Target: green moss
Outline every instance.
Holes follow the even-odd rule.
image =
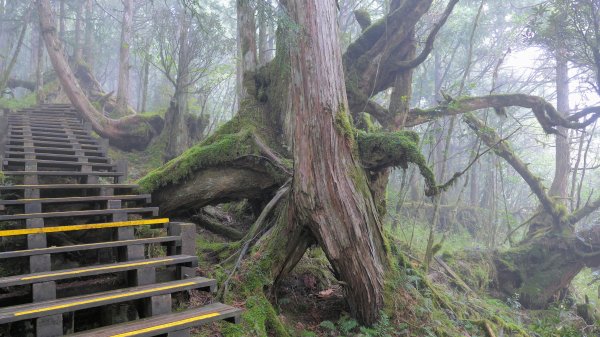
[[[419,146],[419,137],[414,131],[379,132],[369,133],[362,131],[357,131],[357,137],[360,154],[364,164],[377,167],[379,163],[386,166],[398,166],[403,168],[407,168],[409,163],[417,165],[421,174],[424,178],[428,190],[427,195],[437,194],[438,190],[433,172],[428,166],[425,158],[421,152]]]
[[[174,184],[182,181],[187,177],[195,170],[210,166],[217,166],[221,163],[229,162],[241,156],[257,152],[252,147],[251,132],[245,131],[238,134],[224,135],[212,143],[208,142],[204,142],[187,150],[180,156],[172,160],[163,166],[152,171],[138,182],[143,191],[150,192],[168,184]]]
[[[354,141],[354,135],[355,129],[353,125],[350,117],[346,110],[341,105],[338,109],[335,115],[335,125],[337,132],[345,137],[353,147]]]

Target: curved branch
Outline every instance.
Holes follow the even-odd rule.
[[[448,101],[436,107],[428,109],[412,109],[406,124],[408,126],[413,126],[427,122],[439,117],[444,116],[456,115],[487,108],[493,108],[497,111],[502,112],[504,108],[516,106],[531,109],[540,124],[545,132],[551,134],[559,134],[555,127],[560,126],[571,129],[577,129],[584,128],[596,121],[600,116],[600,107],[585,109],[580,112],[575,114],[572,118],[566,119],[559,114],[552,104],[549,103],[541,97],[523,94],[501,94],[475,97],[467,97],[455,99],[449,98]],[[576,121],[582,117],[592,115],[588,119],[582,122]]]
[[[395,71],[402,70],[411,69],[416,67],[425,61],[433,49],[433,46],[438,33],[442,27],[443,27],[451,13],[452,13],[455,6],[460,0],[451,0],[448,4],[439,21],[435,24],[427,38],[424,48],[418,56],[411,60],[405,61],[398,61],[392,64],[396,67]]]
[[[101,136],[109,139],[111,144],[125,150],[136,149],[144,149],[155,135],[162,131],[155,128],[162,124],[150,118],[136,116],[120,119],[111,119],[106,117],[93,106],[81,88],[62,51],[63,47],[58,37],[51,5],[49,0],[36,0],[41,32],[43,36],[49,57],[62,86],[70,101],[77,109],[84,120],[90,123],[93,129]]]
[[[466,123],[486,145],[492,148],[496,154],[506,160],[519,174],[529,186],[540,202],[545,210],[552,216],[558,225],[561,214],[554,202],[548,194],[545,186],[541,183],[541,179],[532,173],[528,168],[526,164],[522,162],[520,158],[516,156],[510,147],[507,142],[501,140],[501,139],[494,130],[488,127],[480,120],[471,114],[465,114],[463,118]]]
[[[600,198],[590,203],[588,203],[582,207],[571,213],[571,214],[568,218],[568,222],[572,224],[575,224],[581,220],[595,211],[600,208]]]

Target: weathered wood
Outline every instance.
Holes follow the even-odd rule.
[[[128,240],[112,241],[88,244],[83,244],[67,246],[53,247],[22,250],[4,252],[0,252],[0,259],[4,259],[37,255],[44,254],[53,254],[69,252],[92,250],[125,246],[135,244],[137,245],[142,244],[153,244],[158,243],[175,245],[181,242],[181,238],[178,236],[165,236],[163,237],[149,238]]]
[[[34,283],[69,279],[86,276],[100,275],[110,273],[122,272],[132,270],[136,270],[141,267],[153,267],[184,264],[194,264],[197,260],[197,256],[179,255],[177,256],[170,256],[162,258],[155,258],[131,262],[121,262],[112,264],[56,271],[29,274],[0,278],[0,287],[7,287],[11,286],[32,284]]]
[[[197,278],[169,282],[121,289],[89,295],[79,296],[39,303],[34,303],[10,307],[0,308],[0,324],[4,324],[22,320],[75,311],[114,303],[118,303],[152,296],[169,295],[173,293],[194,289],[207,290],[217,282],[203,277],[195,277]]]
[[[112,336],[125,333],[130,333],[144,329],[150,331],[133,334],[137,337],[158,336],[170,332],[182,330],[187,328],[209,323],[218,320],[226,320],[234,322],[238,322],[240,318],[241,310],[236,308],[219,303],[214,303],[203,307],[186,311],[167,315],[163,315],[155,317],[139,320],[118,325],[89,331],[73,335],[73,337],[103,337]]]
[[[308,0],[292,0],[287,2],[290,16],[300,28],[297,45],[289,54],[291,61],[291,109],[294,120],[294,172],[292,192],[293,207],[291,213],[300,225],[307,225],[321,246],[335,270],[346,284],[347,298],[351,309],[359,321],[365,324],[372,324],[376,322],[383,307],[383,278],[387,267],[381,221],[369,190],[366,176],[359,159],[353,155],[354,137],[352,132],[342,64],[342,57],[338,41],[337,10],[334,1]]]

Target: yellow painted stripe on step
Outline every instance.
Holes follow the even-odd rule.
[[[154,219],[138,220],[108,223],[88,224],[80,225],[62,226],[50,227],[34,228],[10,230],[4,230],[0,231],[0,237],[15,236],[21,235],[36,234],[73,231],[96,229],[137,226],[169,223],[167,222],[171,221],[167,218],[161,218],[159,219]]]
[[[115,299],[151,293],[153,292],[167,290],[175,288],[188,286],[196,284],[196,282],[181,283],[183,284],[160,287],[150,289],[131,292],[115,295],[100,297],[88,300],[84,300],[66,304],[51,306],[43,308],[26,311],[16,312],[13,316],[21,316],[31,314],[44,312],[76,306],[81,305],[95,303]]]
[[[176,326],[194,322],[213,317],[216,317],[222,315],[218,312],[214,312],[203,315],[190,318],[169,323],[167,323],[155,326],[137,330],[119,334],[113,335],[110,337],[126,337],[138,335],[143,333],[150,332],[162,329]]]
[[[79,270],[60,272],[49,274],[30,276],[19,279],[22,281],[31,280],[49,277],[68,275],[73,275],[80,274],[93,271],[102,271],[114,269],[118,269],[124,267],[134,267],[153,264],[163,262],[168,262],[176,259],[162,259],[150,261],[132,263],[106,266],[102,267],[90,268]]]

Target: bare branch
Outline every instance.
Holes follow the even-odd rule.
[[[397,68],[394,70],[402,70],[411,69],[416,67],[425,61],[433,49],[433,46],[437,35],[440,30],[446,22],[459,0],[451,0],[448,4],[443,14],[439,21],[435,24],[427,38],[424,48],[418,56],[411,60],[405,61],[399,61],[392,64]]]

